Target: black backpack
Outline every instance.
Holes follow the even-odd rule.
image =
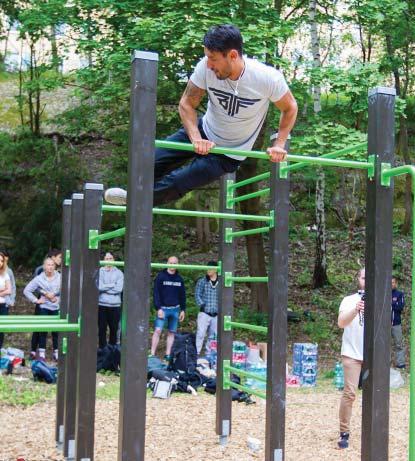
[[[112,345],[108,344],[103,349],[98,349],[97,356],[97,372],[101,370],[119,372],[121,355],[120,346],[116,345]]]
[[[196,337],[194,333],[176,333],[175,336],[171,352],[171,357],[169,366],[169,370],[177,371],[181,371],[189,373],[193,373],[196,369],[197,364],[197,360]]]

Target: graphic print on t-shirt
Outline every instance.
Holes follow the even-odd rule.
[[[231,93],[211,87],[208,87],[217,98],[220,105],[227,111],[228,115],[233,117],[234,115],[239,113],[239,108],[246,108],[253,105],[262,99],[254,99],[242,98]]]

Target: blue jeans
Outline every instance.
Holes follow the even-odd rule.
[[[194,152],[176,150],[161,148],[156,148],[155,153],[154,188],[154,207],[178,199],[193,189],[206,185],[218,179],[225,174],[236,171],[241,162],[224,155],[209,154],[205,156],[199,155]],[[184,128],[180,128],[177,132],[166,138],[169,141],[189,143],[189,138]],[[203,139],[207,139],[202,127],[202,120],[200,118],[198,126]],[[190,160],[192,161],[185,165]]]
[[[162,308],[164,314],[164,318],[160,319],[157,314],[153,328],[163,330],[166,320],[168,325],[168,330],[173,333],[177,331],[179,321],[180,307],[167,308],[163,307]]]

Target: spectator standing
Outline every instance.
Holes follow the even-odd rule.
[[[200,354],[207,331],[209,338],[217,334],[217,328],[218,302],[219,298],[218,294],[219,288],[219,279],[216,267],[207,270],[207,274],[199,279],[197,282],[195,292],[195,301],[200,310],[197,320],[197,325],[196,346],[198,355]],[[217,266],[216,261],[209,261],[207,265],[210,266]],[[206,345],[206,350],[208,353],[208,342]]]
[[[116,267],[109,265],[100,268],[99,275],[99,290],[98,325],[98,330],[99,348],[104,348],[107,344],[107,327],[109,330],[109,345],[117,345],[117,333],[120,319],[121,305],[121,295],[123,290],[124,280],[124,273]],[[109,251],[104,255],[104,260],[110,262],[114,261],[114,256]]]
[[[350,423],[352,412],[352,407],[355,400],[363,361],[364,315],[364,309],[365,269],[360,269],[357,276],[358,287],[359,291],[353,295],[345,297],[342,301],[339,309],[338,324],[340,328],[344,329],[342,340],[341,354],[344,371],[344,389],[341,399],[339,412],[340,428],[340,437],[338,443],[338,449],[349,448]]]
[[[405,306],[404,292],[398,290],[398,282],[396,277],[392,277],[392,304],[391,321],[392,325],[391,329],[392,343],[392,350],[395,355],[395,362],[396,368],[405,369],[405,350],[403,344],[403,339],[401,317],[402,312]]]
[[[153,294],[154,300],[154,305],[157,312],[154,327],[155,329],[152,337],[151,350],[151,355],[155,355],[162,331],[166,322],[168,327],[165,360],[169,361],[175,333],[178,327],[178,323],[183,321],[185,317],[186,301],[186,297],[184,281],[175,268],[167,268],[157,274],[154,284],[154,290]],[[167,259],[167,264],[178,264],[178,257],[172,256]]]
[[[8,272],[7,261],[5,254],[1,252],[0,255],[0,315],[8,315],[7,296],[11,295],[12,293],[10,277]],[[4,337],[4,333],[0,333],[0,349],[3,345]]]
[[[25,287],[24,292],[25,297],[30,301],[38,305],[39,309],[39,315],[47,316],[51,315],[55,316],[59,314],[60,295],[61,287],[61,275],[56,269],[55,263],[52,258],[48,257],[44,259],[43,271],[37,276]],[[39,360],[45,360],[46,344],[47,333],[39,333],[39,346],[38,350],[39,356]],[[58,332],[52,332],[53,348],[53,360],[58,361]],[[36,297],[35,293],[39,293],[40,297]]]
[[[10,279],[11,287],[11,294],[5,297],[6,301],[6,305],[7,309],[8,309],[15,306],[16,296],[16,285],[15,278],[14,274],[12,270],[9,266],[10,257],[10,253],[6,250],[2,250],[1,252],[4,255],[7,267],[7,271],[9,275]]]
[[[50,258],[54,261],[56,270],[60,272],[61,265],[62,261],[62,254],[61,250],[55,249],[51,249],[48,253],[46,257]],[[31,346],[30,359],[35,360],[37,356],[37,351],[39,347],[40,336],[40,332],[33,332],[31,340]],[[34,273],[34,277],[40,275],[44,270],[44,263],[35,269]],[[38,303],[35,303],[35,308],[34,315],[40,315],[40,308]],[[34,294],[36,298],[40,298],[40,293],[35,292]]]

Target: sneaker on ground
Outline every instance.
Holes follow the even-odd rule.
[[[36,360],[37,358],[37,352],[33,351],[31,351],[29,356],[29,360],[32,361]]]
[[[104,195],[105,201],[111,204],[116,205],[125,205],[127,202],[127,194],[126,190],[119,188],[110,188],[105,191]]]
[[[164,361],[168,363],[169,361],[170,363],[171,356],[169,355],[165,355],[164,357]]]
[[[401,369],[405,369],[406,367],[406,365],[404,364],[399,364],[401,365],[397,365],[396,368]]]
[[[341,449],[345,449],[349,447],[349,433],[345,432],[340,432],[340,437],[338,443],[338,448]]]

